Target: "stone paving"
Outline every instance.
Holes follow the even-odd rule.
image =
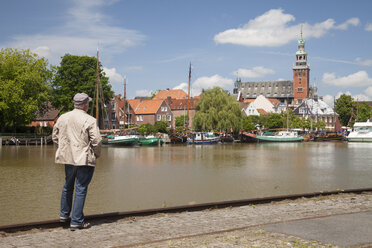
[[[94,225],[89,229],[72,232],[67,228],[60,227],[51,229],[31,230],[25,232],[9,233],[0,232],[0,247],[98,247],[233,247],[339,247],[332,244],[321,243],[313,240],[307,240],[292,236],[263,230],[263,226],[274,223],[279,223],[287,221],[368,211],[372,211],[372,192],[363,194],[343,194],[310,198],[304,198],[291,201],[284,201],[266,204],[200,211],[165,214],[159,214],[145,217],[127,218],[109,222],[102,221],[90,222]],[[370,247],[372,244],[366,244],[358,247]]]

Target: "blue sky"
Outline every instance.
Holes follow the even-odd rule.
[[[127,97],[146,95],[158,89],[179,88],[187,89],[189,63],[192,63],[192,95],[198,95],[202,89],[218,86],[231,91],[236,78],[240,77],[242,81],[293,80],[292,68],[294,64],[301,27],[310,66],[310,82],[318,87],[318,94],[331,104],[334,97],[346,92],[359,100],[372,100],[372,1],[365,0],[345,1],[322,0],[302,1],[192,0],[187,1],[175,0],[68,0],[64,1],[50,0],[4,0],[0,9],[1,34],[0,47],[27,48],[48,59],[51,64],[58,65],[62,56],[67,53],[78,55],[96,56],[97,45],[100,51],[100,60],[115,92],[123,94],[123,77],[127,77]]]

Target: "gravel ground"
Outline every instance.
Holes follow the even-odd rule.
[[[72,232],[67,228],[60,227],[51,229],[31,230],[25,232],[9,233],[0,232],[0,247],[109,247],[236,247],[339,247],[332,244],[326,244],[311,240],[306,240],[296,237],[263,230],[263,226],[274,223],[343,214],[355,213],[372,210],[372,192],[363,194],[342,194],[284,201],[266,204],[219,209],[214,209],[202,211],[165,214],[159,214],[145,217],[127,218],[109,222],[101,221],[92,222],[93,226],[89,229]],[[367,244],[359,247],[371,247],[372,244]]]

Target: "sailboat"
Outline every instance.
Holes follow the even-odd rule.
[[[283,131],[280,131],[276,133],[268,133],[261,135],[256,135],[252,137],[258,141],[256,142],[301,142],[305,139],[301,136],[295,131],[291,131],[288,129],[289,125],[289,117],[288,104],[287,106],[287,130]]]

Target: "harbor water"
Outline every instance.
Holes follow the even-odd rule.
[[[103,147],[102,156],[98,161],[92,181],[89,187],[85,210],[85,215],[122,211],[138,210],[219,201],[233,200],[290,194],[305,193],[318,191],[372,187],[372,143],[320,142],[300,143],[221,144],[213,145],[164,145],[160,147]],[[64,180],[64,166],[54,163],[55,146],[0,146],[0,225],[55,219],[59,216],[60,195]]]

